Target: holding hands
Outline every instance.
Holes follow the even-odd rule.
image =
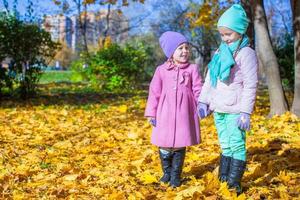
[[[198,114],[200,117],[202,119],[208,116],[211,112],[211,111],[208,106],[207,104],[199,102],[198,105]]]
[[[237,124],[239,128],[247,131],[250,129],[250,114],[246,113],[240,113],[240,115],[237,120]]]

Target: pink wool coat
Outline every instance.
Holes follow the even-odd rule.
[[[197,102],[202,86],[202,82],[198,70],[198,66],[195,64],[186,64],[179,66],[172,65],[168,62],[158,66],[150,84],[149,93],[145,114],[146,117],[155,117],[157,121],[156,123],[156,127],[153,127],[151,140],[152,144],[161,147],[184,147],[194,145],[200,143],[200,130],[199,119],[197,113]]]

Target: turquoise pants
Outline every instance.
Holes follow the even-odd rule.
[[[222,154],[225,156],[229,156],[234,158],[235,159],[246,161],[246,149],[245,142],[246,138],[245,131],[240,129],[237,125],[237,119],[239,116],[239,114],[234,114],[222,113],[214,112],[214,116],[215,124],[217,129],[219,142],[222,150]]]

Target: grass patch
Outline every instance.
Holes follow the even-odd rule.
[[[82,81],[82,80],[75,77],[75,73],[71,71],[45,71],[42,75],[39,82],[41,84],[55,83],[66,82],[73,83]]]

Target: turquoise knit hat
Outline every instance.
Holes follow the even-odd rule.
[[[222,14],[218,21],[218,22],[217,26],[219,27],[224,26],[222,27],[226,27],[238,33],[243,34],[246,32],[249,23],[249,19],[248,19],[245,11],[241,5],[237,4],[234,4]]]

